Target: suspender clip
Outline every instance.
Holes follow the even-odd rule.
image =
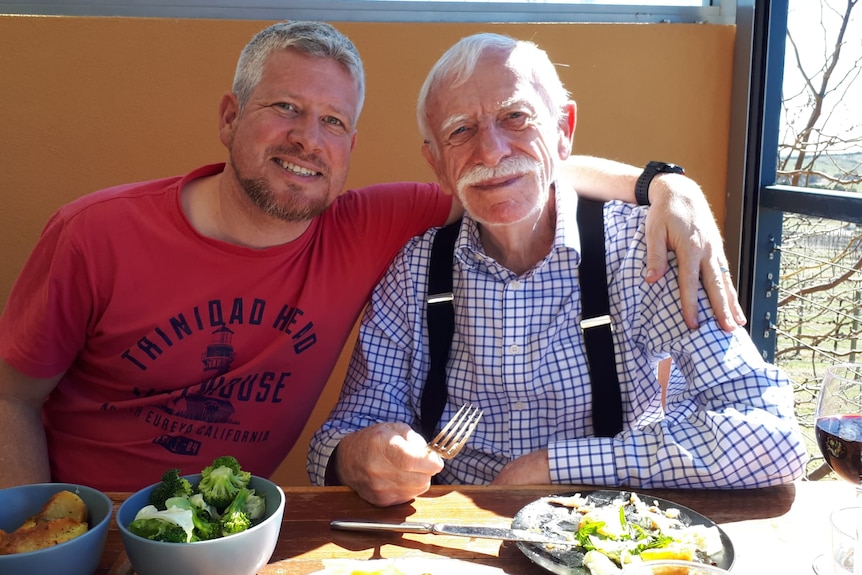
[[[607,325],[611,326],[611,330],[613,330],[612,322],[609,315],[604,315],[595,317],[584,319],[580,322],[580,326],[582,331],[592,328]]]
[[[453,292],[442,292],[444,293],[432,294],[427,297],[427,303],[432,304],[450,302],[454,300]]]

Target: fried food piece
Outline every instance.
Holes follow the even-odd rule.
[[[84,523],[87,519],[87,510],[86,505],[78,495],[69,491],[60,491],[51,497],[36,516],[36,520],[47,521],[64,518],[69,518],[79,523]]]
[[[17,529],[10,533],[0,533],[0,555],[26,552],[53,546],[79,536],[88,530],[88,513],[86,505],[79,496],[69,491],[61,491],[50,497],[38,513],[29,518]]]
[[[0,554],[10,554],[27,552],[56,545],[72,539],[81,535],[87,531],[88,527],[86,523],[82,523],[67,517],[37,522],[34,526],[27,528],[21,528],[9,534],[0,541]]]

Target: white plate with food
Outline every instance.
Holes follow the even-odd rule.
[[[505,575],[504,571],[498,568],[471,562],[445,558],[413,557],[367,560],[354,560],[340,559],[324,560],[325,568],[311,575]]]
[[[629,491],[599,491],[572,493],[544,497],[527,505],[518,512],[513,520],[512,528],[533,530],[550,536],[563,537],[572,541],[572,545],[554,546],[518,542],[518,547],[530,560],[552,573],[559,575],[613,575],[621,573],[621,563],[662,558],[685,559],[712,564],[729,570],[734,562],[733,546],[728,536],[713,521],[690,509],[666,500]]]

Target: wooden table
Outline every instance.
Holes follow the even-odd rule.
[[[595,489],[583,487],[539,486],[501,488],[473,486],[436,486],[423,496],[407,504],[381,509],[367,504],[346,488],[285,487],[286,506],[278,544],[270,562],[258,575],[307,575],[324,568],[323,560],[336,558],[361,559],[391,558],[417,555],[453,558],[499,567],[503,573],[515,575],[547,575],[546,571],[530,562],[513,543],[434,535],[373,534],[330,530],[329,521],[334,518],[352,518],[472,523],[506,526],[521,507],[547,494]],[[716,491],[694,490],[638,490],[688,507],[714,520],[731,537],[736,555],[734,575],[811,575],[811,562],[817,555],[828,551],[830,536],[827,517],[832,509],[854,503],[854,490],[849,484],[837,481],[805,482],[765,489]],[[133,575],[124,554],[119,533],[112,523],[98,575]],[[113,493],[112,498],[117,505],[129,494]]]

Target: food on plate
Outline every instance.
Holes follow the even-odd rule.
[[[214,539],[242,532],[253,526],[263,518],[265,511],[265,497],[248,488],[252,473],[243,470],[235,457],[222,455],[201,471],[201,481],[194,487],[188,480],[180,476],[178,469],[169,469],[163,474],[161,482],[152,490],[150,504],[140,509],[129,526],[131,533],[156,541],[184,543]]]
[[[505,571],[495,567],[469,561],[464,561],[451,558],[410,556],[406,557],[383,559],[338,559],[324,560],[325,569],[311,575],[504,575]]]
[[[88,514],[86,504],[78,495],[67,490],[62,490],[50,497],[37,514],[30,517],[19,527],[10,533],[0,532],[0,555],[6,555],[33,551],[53,546],[75,538],[87,532],[89,527],[87,522]]]
[[[349,575],[408,575],[396,566],[388,565],[381,568],[371,570],[357,569],[351,571]],[[427,575],[431,574],[423,574]]]
[[[680,510],[672,507],[661,509],[657,503],[646,503],[636,493],[622,494],[610,501],[599,501],[586,495],[576,494],[569,496],[549,498],[548,502],[552,505],[562,506],[570,510],[571,515],[566,522],[556,525],[555,531],[570,539],[575,539],[585,552],[583,563],[592,575],[619,575],[624,565],[637,562],[664,559],[679,559],[713,564],[712,556],[721,552],[723,547],[719,530],[716,526],[688,525],[681,520]]]

